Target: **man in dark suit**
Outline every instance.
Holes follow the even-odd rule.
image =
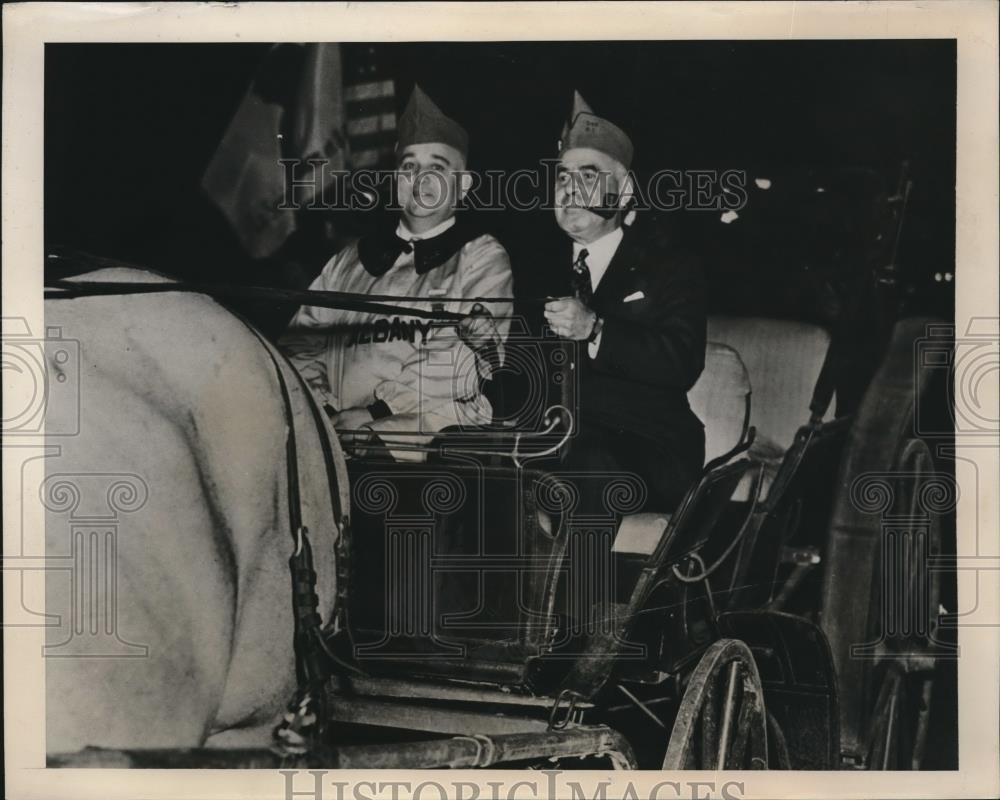
[[[639,225],[623,225],[623,216],[632,223],[637,212],[627,210],[632,143],[623,130],[594,114],[577,93],[572,117],[563,130],[556,181],[555,210],[557,224],[570,237],[557,268],[568,282],[569,294],[545,304],[545,321],[557,335],[578,342],[579,388],[577,434],[571,441],[565,470],[590,474],[631,472],[638,476],[646,486],[646,510],[672,511],[701,471],[704,459],[704,429],[688,405],[687,394],[704,368],[706,340],[706,289],[696,259],[670,236]],[[577,513],[603,513],[603,493],[582,490]]]

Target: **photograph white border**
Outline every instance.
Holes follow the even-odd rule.
[[[42,290],[43,240],[42,220],[44,43],[49,42],[167,42],[578,40],[825,39],[955,38],[958,42],[957,150],[956,336],[965,335],[971,323],[997,331],[998,253],[998,7],[993,0],[933,2],[475,3],[282,3],[236,4],[28,3],[3,6],[2,266],[4,319],[25,319],[34,335],[43,335]],[[740,780],[745,798],[994,797],[1000,795],[1000,555],[998,505],[1000,449],[996,438],[957,436],[958,456],[976,462],[978,491],[964,485],[958,505],[959,607],[968,614],[959,632],[960,768],[957,772],[923,773],[802,772],[794,773],[717,773],[715,781]],[[6,789],[9,798],[215,798],[283,798],[284,778],[276,772],[71,770],[44,769],[44,674],[41,662],[42,628],[4,629]],[[16,479],[26,447],[43,447],[42,437],[4,445],[4,535],[4,553],[44,553],[44,517],[38,503],[23,506]],[[572,773],[576,781],[614,780],[605,796],[617,797],[630,780],[640,794],[666,777],[681,781],[710,779],[705,773]],[[493,770],[407,773],[381,770],[379,780],[513,781],[527,779],[524,774]],[[997,419],[997,386],[991,381],[977,401]],[[45,606],[42,586],[25,586],[25,600],[36,609]],[[15,403],[19,385],[4,372],[4,404]],[[335,779],[371,779],[371,775],[343,773]],[[5,580],[5,608],[20,597],[9,597]],[[538,772],[529,777],[545,785]]]

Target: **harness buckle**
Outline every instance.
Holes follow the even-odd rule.
[[[307,689],[296,692],[281,720],[273,730],[271,751],[283,758],[308,754],[313,749],[318,733],[318,716],[315,709],[315,703],[311,692]]]
[[[572,689],[563,689],[557,696],[552,706],[549,714],[548,725],[548,730],[562,730],[566,728],[572,720],[575,705],[580,696]]]

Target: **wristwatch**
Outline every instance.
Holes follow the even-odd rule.
[[[600,317],[595,315],[595,319],[590,333],[586,340],[589,345],[594,342],[600,334],[603,328],[604,320]]]

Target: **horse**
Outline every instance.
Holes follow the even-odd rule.
[[[270,744],[272,730],[297,688],[290,556],[297,548],[293,516],[298,507],[312,547],[320,616],[326,623],[337,613],[337,546],[349,514],[345,459],[325,414],[315,414],[307,390],[286,361],[247,323],[205,294],[172,291],[152,294],[49,296],[45,302],[46,325],[79,342],[79,395],[52,392],[45,423],[58,429],[61,419],[78,413],[78,435],[58,438],[58,456],[49,459],[43,493],[47,558],[77,554],[72,576],[54,569],[46,575],[46,609],[58,621],[46,634],[46,744],[49,755],[89,747],[122,748],[261,747]],[[96,556],[81,554],[89,533],[81,509],[95,499],[83,497],[96,475],[112,486],[99,500],[106,503],[128,486],[113,542]],[[133,268],[111,266],[70,278],[65,285],[171,283],[168,277]],[[59,380],[67,367],[46,350],[48,380]],[[104,631],[87,624],[86,610],[103,609]],[[294,432],[294,452],[288,452],[288,428]],[[88,580],[101,568],[105,579]]]

